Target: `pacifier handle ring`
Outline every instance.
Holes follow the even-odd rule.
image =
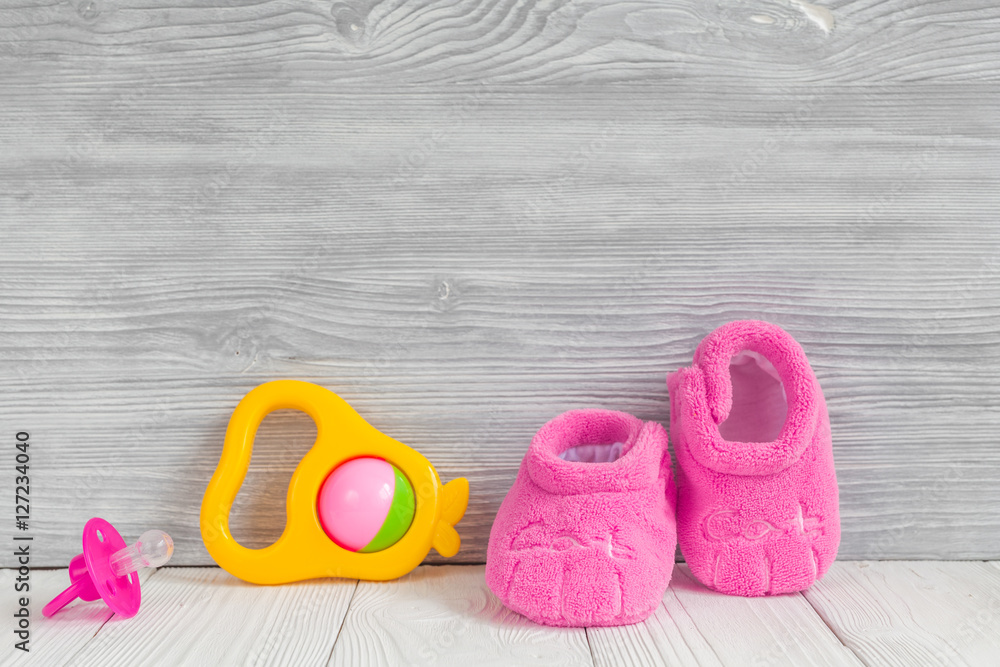
[[[43,607],[42,613],[44,617],[50,617],[74,600],[79,597],[82,586],[78,582],[74,582]]]

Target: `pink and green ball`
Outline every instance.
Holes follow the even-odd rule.
[[[410,482],[398,468],[385,460],[372,457],[362,457],[345,462],[333,470],[322,485],[317,503],[318,512],[321,524],[328,536],[341,547],[354,552],[369,553],[383,550],[398,542],[408,530],[415,512],[415,496]]]

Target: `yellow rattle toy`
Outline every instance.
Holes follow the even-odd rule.
[[[236,407],[228,426],[220,462],[205,492],[200,513],[201,533],[208,552],[220,566],[238,578],[257,584],[277,584],[322,577],[345,577],[377,581],[390,580],[408,573],[426,557],[431,547],[447,558],[459,551],[460,539],[455,527],[467,509],[469,488],[466,478],[458,478],[443,486],[433,465],[417,451],[379,432],[336,394],[318,385],[299,381],[283,380],[265,383],[250,391]],[[249,549],[236,542],[229,529],[229,512],[249,467],[255,433],[266,415],[278,409],[297,409],[309,414],[316,423],[317,439],[293,472],[286,499],[287,523],[278,541],[262,549]]]

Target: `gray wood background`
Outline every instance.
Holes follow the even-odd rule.
[[[256,384],[281,377],[311,380],[338,392],[375,426],[427,455],[445,478],[468,476],[473,494],[455,562],[483,562],[490,523],[535,429],[564,409],[601,405],[668,422],[665,373],[689,361],[698,341],[721,322],[762,317],[788,328],[808,352],[830,404],[842,501],[844,558],[1000,559],[1000,8],[983,1],[746,1],[432,0],[222,2],[160,6],[150,0],[77,0],[40,4],[27,2],[0,8],[0,405],[5,536],[13,531],[14,433],[31,432],[33,565],[63,566],[78,550],[81,525],[94,514],[114,522],[128,538],[158,526],[177,539],[176,564],[211,564],[199,538],[196,515],[233,407]],[[304,415],[279,413],[265,421],[234,516],[236,535],[253,546],[269,543],[283,527],[285,485],[314,432]]]

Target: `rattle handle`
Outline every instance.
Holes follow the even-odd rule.
[[[206,491],[202,504],[200,520],[203,540],[209,553],[222,567],[246,580],[256,579],[241,574],[247,563],[254,563],[254,570],[265,568],[279,557],[286,547],[285,536],[290,532],[290,524],[286,522],[284,533],[275,543],[261,549],[250,549],[243,546],[232,536],[229,524],[230,511],[248,470],[257,429],[265,417],[273,411],[283,409],[295,409],[306,413],[314,420],[317,430],[317,442],[321,441],[326,431],[327,414],[331,414],[335,401],[343,401],[330,391],[311,383],[291,380],[281,380],[266,383],[255,388],[242,399],[230,419],[220,461]],[[291,488],[285,509],[291,507]]]

